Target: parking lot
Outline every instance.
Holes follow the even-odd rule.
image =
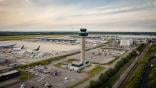
[[[97,49],[93,49],[86,52],[86,60],[90,61],[91,63],[104,64],[110,63],[112,61],[116,59],[122,55],[122,54],[126,53],[126,50],[124,50],[110,49],[99,48]],[[67,58],[72,58],[78,60],[80,60],[80,54],[76,54],[78,55],[74,55]]]
[[[32,86],[39,88],[46,88],[51,86],[53,88],[67,88],[78,82],[82,80],[84,80],[84,78],[88,76],[87,75],[86,73],[77,73],[73,71],[57,68],[53,67],[49,65],[50,66],[37,66],[32,69],[27,70],[29,71],[33,74],[37,76],[36,77],[29,81],[23,84],[16,85],[19,87],[22,85],[26,86],[24,87],[26,88],[30,88]]]

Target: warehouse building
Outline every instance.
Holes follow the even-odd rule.
[[[134,45],[133,44],[133,40],[131,39],[120,39],[120,46],[127,47]]]

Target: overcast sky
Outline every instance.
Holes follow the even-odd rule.
[[[156,32],[156,0],[0,0],[0,31],[78,31],[80,27],[86,28],[90,31],[135,31],[133,32],[139,31]]]

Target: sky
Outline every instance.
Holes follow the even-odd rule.
[[[89,32],[90,31],[98,31],[125,32],[156,32],[156,0],[0,0],[0,31],[79,31],[80,28],[87,28]]]

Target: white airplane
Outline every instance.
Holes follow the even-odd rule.
[[[39,51],[40,47],[40,44],[36,49],[33,50],[38,51]]]
[[[24,49],[24,45],[22,45],[21,49]]]

